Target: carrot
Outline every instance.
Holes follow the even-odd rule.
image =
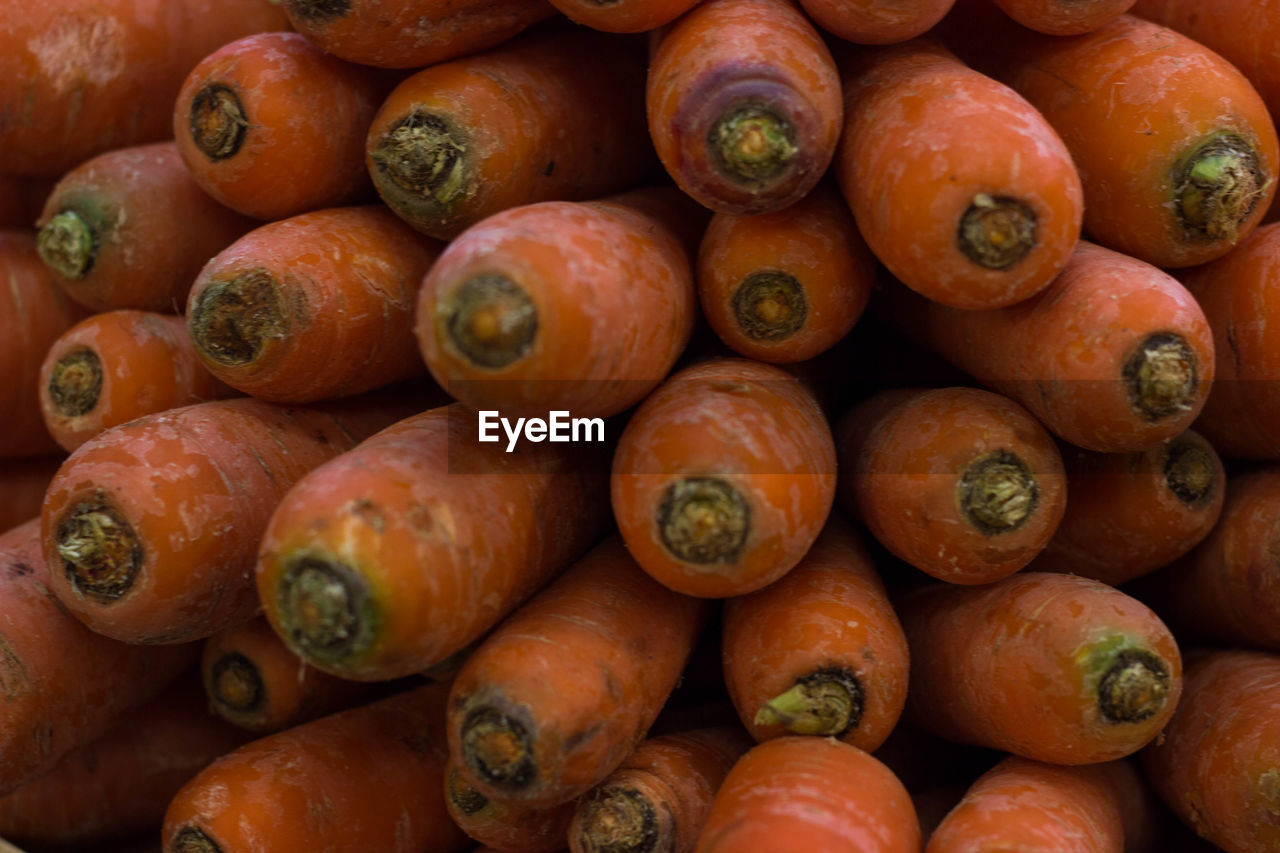
[[[1142,603],[1102,583],[1071,575],[1021,572],[989,585],[974,587],[939,584],[913,591],[897,604],[909,640],[912,660],[907,712],[917,724],[945,738],[1004,750],[1035,760],[1069,765],[1105,762],[1135,752],[1160,732],[1176,706],[1181,687],[1181,665],[1177,646],[1165,625]]]
[[[51,771],[0,800],[0,835],[30,844],[65,846],[80,845],[80,849],[102,849],[91,843],[159,826],[168,804],[180,787],[211,761],[243,744],[249,736],[210,713],[193,680],[182,678],[100,738],[66,755]]]
[[[866,548],[858,534],[844,521],[834,517],[799,564],[780,580],[752,594],[728,600],[724,615],[724,678],[744,726],[758,742],[792,733],[835,737],[869,752],[879,747],[897,723],[905,702],[908,676],[907,640]]]
[[[846,507],[866,524],[879,541],[899,558],[943,581],[965,584],[985,584],[1014,573],[1029,563],[1050,541],[1067,507],[1067,485],[1061,456],[1051,436],[1025,409],[1007,398],[983,390],[959,387],[933,390],[900,390],[883,392],[850,411],[840,425],[841,496]]]
[[[906,41],[924,33],[940,21],[951,8],[956,0],[799,0],[805,11],[820,28],[847,41],[863,44],[888,44]]]
[[[584,794],[610,774],[645,736],[681,673],[706,614],[706,604],[671,591],[647,576],[614,537],[588,553],[559,579],[501,624],[466,661],[453,684],[449,705],[448,726],[450,753],[466,781],[488,798],[538,806],[556,805]],[[663,631],[653,632],[659,619]]]
[[[792,736],[770,740],[753,748],[733,766],[715,798],[697,846],[697,853],[804,853],[819,850],[856,850],[862,853],[914,853],[920,849],[920,829],[911,801],[900,781],[878,760],[853,746],[831,739]]]
[[[6,4],[0,12],[0,114],[10,117],[0,138],[0,160],[6,173],[55,176],[104,151],[165,139],[170,134],[171,107],[183,78],[201,58],[223,44],[247,34],[285,28],[288,22],[278,5],[267,0],[136,0],[87,4],[80,0],[50,0],[36,4]]]
[[[872,252],[905,284],[930,299],[958,308],[977,309],[1002,307],[1021,301],[1044,289],[1068,262],[1079,236],[1084,199],[1078,173],[1061,138],[1027,101],[1004,85],[970,68],[935,41],[917,40],[900,46],[851,52],[844,61],[845,121],[835,167],[842,191]]]
[[[962,57],[1007,83],[1033,104],[1063,138],[1078,168],[1085,192],[1084,228],[1097,242],[1161,267],[1183,267],[1203,263],[1225,254],[1259,223],[1274,196],[1279,152],[1276,132],[1262,99],[1240,72],[1211,50],[1173,31],[1125,14],[1086,35],[1064,37],[1041,35],[1022,28],[973,2],[951,17],[959,31],[954,42]]]
[[[144,415],[199,402],[231,396],[236,393],[206,370],[197,358],[182,317],[122,309],[90,316],[61,334],[46,353],[39,377],[39,402],[49,434],[68,452],[105,430]]]
[[[1105,26],[1134,6],[1135,0],[993,0],[1003,12],[1023,26],[1049,35],[1064,36],[1084,34]]]
[[[475,408],[531,414],[563,409],[579,417],[609,416],[634,405],[665,377],[688,341],[696,313],[690,249],[704,219],[676,190],[663,188],[626,194],[594,202],[544,202],[500,212],[467,230],[449,245],[424,281],[417,303],[417,330],[421,354],[437,381],[452,395]]]
[[[705,0],[663,33],[650,62],[646,99],[649,130],[660,161],[680,188],[700,203],[717,211],[739,214],[763,213],[784,208],[803,198],[824,175],[835,151],[841,118],[840,83],[832,57],[817,31],[791,0]]]
[[[505,853],[553,853],[564,848],[566,835],[578,804],[577,799],[547,807],[533,807],[517,802],[491,800],[468,783],[459,772],[455,760],[451,758],[446,767],[445,800],[451,817],[472,839],[489,844]]]
[[[64,331],[85,315],[83,309],[68,300],[38,256],[35,239],[28,232],[0,231],[0,280],[8,285],[0,289],[0,372],[5,378],[0,387],[0,409],[6,413],[0,431],[0,458],[7,459],[55,453],[60,450],[43,423],[38,396],[40,364],[47,350]]]
[[[550,0],[554,8],[575,22],[598,30],[614,33],[636,33],[652,31],[671,23],[702,0]]]
[[[165,853],[283,853],[300,850],[375,851],[382,853],[451,853],[467,848],[467,839],[447,815],[443,793],[446,750],[441,730],[446,692],[442,685],[428,685],[369,705],[330,716],[257,740],[216,761],[184,786],[171,803],[165,817],[162,833]]]
[[[272,626],[301,658],[321,669],[349,679],[380,680],[416,673],[465,648],[580,555],[603,533],[605,486],[595,445],[521,444],[511,453],[496,445],[476,442],[475,413],[456,403],[403,420],[303,479],[277,507],[262,539],[257,570],[259,595]]]
[[[1057,436],[1080,447],[1101,452],[1138,452],[1186,431],[1203,406],[1214,377],[1214,348],[1208,323],[1196,301],[1175,279],[1147,264],[1082,240],[1064,272],[1040,294],[1015,306],[984,311],[963,311],[908,297],[904,288],[894,288],[891,312],[899,328],[909,328],[928,345],[987,386],[1018,401]]]
[[[39,515],[46,490],[64,457],[63,455],[26,458],[0,462],[0,532],[7,531],[28,520]]]
[[[846,205],[832,189],[821,184],[803,199],[782,211],[748,216],[720,213],[713,217],[700,245],[697,270],[697,287],[704,315],[722,341],[741,355],[769,362],[795,362],[809,359],[831,348],[856,324],[868,301],[874,277],[874,262]]]
[[[55,279],[71,298],[93,310],[133,309],[176,313],[184,302],[191,283],[202,264],[252,227],[251,221],[213,201],[192,179],[172,141],[111,151],[78,166],[59,181],[44,204],[38,243],[41,258],[56,275]]]
[[[251,573],[258,542],[271,510],[302,475],[416,407],[411,399],[376,399],[322,409],[287,409],[250,399],[212,401],[146,416],[105,432],[81,446],[63,465],[50,486],[42,512],[44,551],[53,570],[50,586],[69,611],[99,633],[134,643],[173,643],[200,639],[252,616],[258,606]]]
[[[1064,447],[1064,455],[1070,499],[1058,531],[1029,567],[1034,571],[1070,572],[1117,586],[1167,565],[1195,547],[1217,523],[1223,504],[1226,477],[1222,463],[1212,446],[1196,432],[1188,432],[1140,453],[1108,455]]]
[[[612,505],[619,529],[634,557],[649,574],[674,590],[702,597],[725,597],[750,592],[772,583],[796,565],[818,536],[830,510],[835,490],[835,450],[829,427],[817,403],[797,379],[777,368],[741,359],[719,359],[679,371],[649,396],[628,422],[614,458],[611,477]]]
[[[266,220],[282,219],[311,210],[357,202],[372,195],[363,159],[364,134],[393,80],[365,66],[352,65],[327,54],[294,31],[247,35],[206,56],[185,79],[174,106],[172,131],[177,147],[195,182],[222,204],[245,215]]]
[[[1201,836],[1232,852],[1263,853],[1280,846],[1280,725],[1280,656],[1245,650],[1199,651],[1188,655],[1184,697],[1163,738],[1139,755],[1146,778],[1181,819]]]
[[[53,576],[41,555],[38,520],[33,519],[0,535],[0,611],[5,615],[0,630],[0,797],[52,769],[64,755],[96,739],[158,693],[195,659],[196,648],[188,646],[153,648],[129,646],[93,633],[67,613],[47,590]]]
[[[423,278],[443,246],[418,234],[380,205],[315,211],[262,226],[241,238],[207,263],[196,278],[187,302],[187,327],[199,359],[212,374],[240,391],[275,402],[305,403],[362,393],[425,372],[413,331],[414,305]]]
[[[553,15],[556,10],[544,0],[384,0],[281,0],[293,28],[327,53],[355,63],[387,68],[418,68],[435,64],[500,44],[533,24]]]
[[[47,178],[29,178],[0,174],[0,229],[29,229],[35,226],[45,199],[53,188],[54,180]]]
[[[389,207],[421,232],[447,240],[487,216],[514,206],[549,200],[589,198],[637,184],[653,169],[641,111],[643,60],[637,44],[583,31],[524,37],[483,54],[432,66],[404,80],[388,97],[373,120],[366,141],[367,164],[377,190]]]
[[[732,766],[747,749],[751,741],[735,728],[713,728],[647,739],[577,807],[568,836],[572,853],[659,853],[692,853],[716,791]]]

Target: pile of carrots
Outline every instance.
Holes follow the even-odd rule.
[[[0,849],[263,853],[558,853],[890,853],[1280,851],[1280,201],[1280,0],[43,0],[0,0],[0,508]],[[572,419],[572,436],[555,441],[556,416]]]

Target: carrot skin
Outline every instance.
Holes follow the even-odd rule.
[[[669,24],[698,4],[699,0],[613,0],[609,3],[596,0],[551,0],[552,6],[574,22],[599,30],[614,33],[632,33],[651,32]]]
[[[818,26],[844,40],[860,44],[889,44],[907,41],[926,32],[941,20],[951,8],[956,0],[800,0],[804,10]]]
[[[1101,28],[1128,11],[1134,6],[1135,0],[994,0],[1003,12],[1023,26],[1049,35],[1060,36],[1080,35]]]
[[[445,800],[451,817],[469,837],[506,853],[552,853],[564,849],[565,839],[579,801],[573,800],[545,807],[529,806],[519,802],[491,800],[468,783],[459,771],[455,760],[450,758],[445,771]]]

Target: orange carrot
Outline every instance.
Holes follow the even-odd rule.
[[[417,311],[421,356],[444,389],[473,408],[532,415],[562,409],[582,418],[614,415],[638,402],[667,375],[689,338],[696,312],[690,250],[706,218],[675,190],[663,188],[625,194],[594,202],[545,202],[500,212],[467,230],[449,245],[423,283]]]
[[[607,506],[598,445],[521,444],[510,454],[497,445],[476,442],[476,414],[459,404],[429,411],[396,424],[303,479],[276,508],[260,546],[257,587],[267,618],[294,651],[314,666],[345,678],[379,680],[420,672],[466,647],[581,554],[601,535]]]
[[[833,517],[801,562],[782,579],[754,593],[728,600],[724,613],[724,679],[743,724],[758,742],[790,733],[836,737],[868,752],[877,749],[895,726],[905,703],[908,675],[907,640],[862,539],[845,521]]]
[[[503,853],[553,853],[564,848],[566,835],[578,804],[577,799],[546,807],[531,807],[518,802],[492,800],[470,785],[458,771],[456,762],[452,757],[446,766],[445,800],[451,817],[470,838],[492,845]]]
[[[450,752],[465,780],[488,798],[548,807],[577,797],[602,782],[643,739],[681,673],[706,614],[706,604],[671,591],[648,577],[628,554],[620,539],[612,538],[587,554],[558,580],[508,618],[466,661],[454,682],[449,704],[448,727]]]
[[[1019,302],[1045,288],[1067,263],[1079,237],[1083,206],[1082,187],[1069,152],[1056,132],[1027,101],[1006,86],[966,66],[934,40],[918,40],[900,46],[851,52],[844,60],[845,121],[836,167],[840,186],[872,251],[901,281],[928,298],[961,309],[997,308]]]
[[[1024,567],[1045,547],[1057,528],[1068,502],[1062,459],[1052,438],[1025,409],[1005,397],[969,387],[931,390],[899,390],[880,393],[851,410],[840,425],[841,495],[845,504],[893,554],[930,575],[952,583],[978,584],[996,581]]]
[[[1184,698],[1162,738],[1139,755],[1147,780],[1184,822],[1203,837],[1229,851],[1264,853],[1280,846],[1280,672],[1280,656],[1251,651],[1195,651],[1188,655]]]
[[[993,0],[1003,12],[1025,27],[1044,33],[1057,36],[1081,35],[1103,27],[1134,6],[1135,0]]]
[[[274,32],[248,36],[226,45],[206,57],[189,73],[176,99],[173,115],[173,137],[193,179],[211,196],[235,211],[258,219],[275,220],[326,207],[354,203],[373,194],[363,160],[365,132],[393,80],[366,67],[349,64],[327,54],[296,32]]]
[[[279,731],[340,710],[352,705],[370,693],[369,684],[338,679],[307,666],[285,646],[264,618],[258,617],[248,622],[228,628],[210,637],[204,642],[201,668],[204,693],[212,710],[224,719],[243,729],[263,733]]]
[[[49,484],[65,457],[61,455],[26,458],[0,462],[0,532],[6,531],[40,514],[41,507]]]
[[[181,317],[124,309],[91,316],[65,331],[48,350],[39,374],[39,402],[48,431],[65,450],[72,451],[106,429],[145,415],[199,402],[231,396],[236,392],[216,379],[200,363]]]
[[[915,722],[945,738],[992,747],[1040,761],[1071,765],[1104,762],[1133,753],[1157,735],[1173,713],[1181,690],[1181,664],[1177,646],[1165,625],[1142,603],[1102,583],[1071,575],[1021,572],[989,585],[973,587],[939,584],[913,591],[897,604],[909,640],[912,659],[907,711]]]
[[[667,171],[687,194],[712,209],[740,215],[780,210],[803,198],[825,173],[835,151],[841,118],[840,84],[834,62],[819,33],[791,0],[706,0],[665,30],[651,60],[646,97],[649,129],[656,151]]]
[[[249,736],[210,713],[194,680],[184,678],[95,741],[66,755],[51,771],[0,800],[0,836],[24,843],[101,850],[94,842],[159,826],[169,801],[186,782],[211,761],[243,744]]]
[[[1220,459],[1210,444],[1192,430],[1138,454],[1101,454],[1064,447],[1070,501],[1055,536],[1030,565],[1032,571],[1070,572],[1118,586],[1169,564],[1196,546],[1213,529],[1221,513],[1225,491],[1225,473]]]
[[[357,441],[416,408],[415,400],[366,399],[343,407],[285,409],[251,399],[214,401],[149,415],[103,433],[81,446],[63,465],[50,486],[42,512],[45,556],[53,568],[50,587],[68,609],[98,633],[130,642],[171,643],[200,639],[252,616],[258,606],[251,572],[259,539],[273,507],[304,473],[354,445]]]
[[[674,590],[702,597],[724,597],[754,591],[778,579],[798,563],[817,537],[830,511],[835,489],[835,450],[829,427],[817,403],[798,380],[778,368],[740,359],[719,359],[689,368],[674,375],[645,400],[626,426],[614,458],[611,478],[612,506],[621,533],[636,560],[649,574]]]
[[[86,3],[81,0],[46,0],[30,4],[6,4],[0,11],[0,113],[8,117],[0,141],[0,163],[5,173],[55,176],[104,151],[164,139],[169,135],[173,99],[185,75],[200,59],[218,47],[246,34],[286,28],[287,21],[279,5],[268,0],[132,0],[128,2]]]
[[[399,215],[420,231],[447,240],[485,217],[511,207],[545,200],[590,198],[639,183],[651,170],[652,156],[640,109],[643,87],[643,56],[635,44],[588,31],[555,33],[519,39],[483,54],[433,66],[410,76],[393,91],[376,114],[366,140],[367,164],[381,198]]]
[[[5,614],[0,632],[0,795],[7,794],[53,768],[64,755],[96,739],[160,691],[194,660],[197,650],[191,646],[148,648],[126,645],[98,635],[70,616],[49,592],[52,575],[41,554],[38,520],[33,519],[0,535],[0,610]]]
[[[448,816],[443,791],[446,750],[441,726],[446,695],[442,685],[429,685],[369,705],[330,716],[254,741],[213,763],[182,788],[168,808],[162,832],[165,853],[292,853],[299,850],[374,851],[381,853],[453,853],[467,848],[467,839]]]
[[[425,372],[413,332],[414,306],[423,278],[443,246],[413,231],[381,205],[316,211],[262,226],[241,238],[207,263],[196,278],[188,300],[187,325],[197,355],[209,371],[227,384],[261,399],[277,402],[306,403],[362,393]]]
[[[870,296],[875,264],[845,203],[831,188],[821,185],[802,200],[779,212],[747,216],[720,213],[713,217],[700,245],[696,283],[704,315],[722,341],[741,355],[769,362],[795,362],[811,358],[833,347],[856,324]]]
[[[751,743],[737,728],[715,728],[647,739],[577,807],[568,836],[572,853],[660,853],[692,853],[715,794],[729,770]]]
[[[951,8],[955,0],[800,0],[805,11],[820,28],[845,40],[861,44],[888,44],[906,41],[924,33],[940,21]]]
[[[807,853],[814,851],[858,850],[862,853],[915,853],[921,848],[920,829],[910,798],[899,780],[878,760],[855,747],[837,740],[794,736],[770,740],[753,748],[731,769],[714,801],[696,849],[700,853]]]
[[[413,68],[429,66],[499,44],[533,24],[554,14],[554,8],[542,0],[349,0],[281,0],[295,30],[329,54],[363,65],[391,68]]]
[[[554,8],[575,22],[598,30],[615,33],[636,33],[652,31],[671,23],[702,0],[550,0]]]
[[[1017,305],[984,311],[963,311],[908,297],[904,288],[894,288],[892,312],[899,327],[912,329],[931,347],[984,384],[1022,404],[1053,433],[1074,445],[1101,452],[1131,452],[1145,449],[1184,432],[1202,408],[1214,376],[1214,348],[1208,323],[1196,301],[1176,280],[1148,264],[1082,241],[1064,272],[1040,294]]]
[[[201,265],[249,229],[252,222],[215,202],[193,181],[172,141],[108,152],[78,166],[59,181],[45,203],[38,243],[41,257],[56,274],[55,279],[73,300],[95,310],[136,309],[177,314]]]

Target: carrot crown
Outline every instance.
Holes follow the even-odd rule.
[[[200,829],[193,826],[185,826],[175,835],[170,848],[171,853],[222,853],[220,846]]]
[[[467,714],[461,728],[462,757],[468,767],[480,778],[502,789],[516,792],[533,785],[540,772],[534,755],[534,745],[530,726],[523,720],[518,710],[499,698],[475,705]]]
[[[654,853],[660,850],[674,849],[665,821],[660,822],[657,811],[651,801],[639,791],[626,786],[610,786],[600,790],[583,808],[577,840],[581,849],[587,853]]]
[[[53,364],[48,386],[49,395],[56,413],[65,417],[77,417],[90,413],[97,405],[102,391],[103,373],[101,361],[97,353],[84,347],[68,353]]]
[[[802,676],[796,680],[792,688],[763,704],[754,719],[755,725],[780,725],[794,734],[840,737],[858,726],[862,716],[866,695],[857,676],[846,667],[826,667]]]
[[[350,14],[350,0],[284,0],[284,4],[287,14],[318,23],[326,23],[345,17]]]
[[[446,219],[454,205],[467,194],[473,180],[468,147],[464,132],[446,116],[416,108],[397,122],[370,147],[369,156],[375,167],[373,176],[380,189],[421,219]]]
[[[118,600],[131,589],[143,560],[142,546],[133,528],[104,492],[99,492],[94,498],[74,505],[56,525],[56,547],[73,586],[80,594],[106,601]]]
[[[378,634],[382,619],[375,599],[364,576],[335,559],[320,554],[304,554],[291,557],[287,567],[282,574],[276,591],[277,605],[275,609],[283,637],[300,657],[326,665],[340,667],[370,648]]]
[[[732,108],[712,123],[707,139],[708,147],[717,170],[725,177],[738,183],[749,185],[766,185],[780,178],[797,156],[795,126],[768,106],[761,104],[750,103]]]
[[[450,802],[461,814],[469,816],[476,815],[489,806],[490,800],[482,793],[468,784],[455,767],[451,766],[448,773],[446,792]]]
[[[982,193],[977,195],[962,217],[958,227],[957,240],[961,252],[979,266],[994,270],[1007,270],[1028,254],[1037,242],[1037,218],[1034,211],[1015,198],[997,197]]]
[[[659,506],[656,520],[661,540],[668,551],[680,559],[694,564],[729,563],[736,561],[746,542],[750,528],[750,506],[735,487],[724,479],[713,477],[690,477],[677,480],[668,487]]]
[[[37,237],[37,250],[44,263],[65,278],[76,280],[84,278],[92,268],[97,255],[98,239],[96,231],[80,211],[68,209],[57,214],[42,227]]]
[[[530,351],[538,331],[538,313],[535,305],[525,290],[505,276],[493,273],[486,273],[469,278],[441,300],[437,309],[436,320],[441,337],[447,339],[473,366],[485,368],[504,368],[520,360]]]
[[[202,87],[192,99],[189,116],[189,133],[196,147],[212,161],[228,159],[236,155],[243,144],[249,123],[242,101],[234,89],[222,83],[211,82]]]
[[[286,338],[289,332],[289,315],[284,306],[280,285],[269,271],[260,267],[238,273],[230,279],[214,281],[200,291],[190,312],[188,322],[192,340],[202,356],[217,364],[229,367],[246,365],[258,361],[270,341]]]
[[[1167,450],[1163,470],[1166,485],[1175,496],[1186,505],[1194,507],[1206,504],[1213,493],[1216,483],[1216,471],[1212,456],[1201,447],[1186,441],[1174,442]]]
[[[969,464],[957,482],[956,491],[957,500],[964,514],[977,529],[989,535],[1009,532],[1017,529],[1031,516],[1037,506],[1039,495],[1038,483],[1024,461],[1009,451],[1001,449],[984,455]]]
[[[1128,387],[1131,403],[1146,420],[1153,422],[1179,415],[1191,409],[1199,383],[1198,362],[1194,352],[1182,335],[1170,332],[1157,332],[1146,337],[1124,364],[1123,375]]]
[[[808,310],[803,287],[795,277],[784,272],[771,270],[759,270],[744,278],[733,293],[732,306],[739,327],[750,339],[766,341],[781,341],[791,336],[804,325]]]
[[[1079,659],[1086,674],[1086,686],[1096,697],[1096,705],[1104,722],[1114,724],[1139,723],[1158,714],[1168,698],[1171,684],[1170,668],[1167,662],[1146,648],[1134,644],[1128,637],[1117,635],[1089,645],[1080,652]]]
[[[1239,133],[1223,131],[1212,135],[1195,146],[1175,167],[1174,184],[1177,212],[1187,238],[1201,241],[1234,240],[1240,226],[1254,209],[1267,190],[1270,180],[1264,173],[1260,159],[1254,146]]]
[[[224,655],[214,662],[210,669],[210,699],[235,718],[257,711],[263,707],[266,692],[261,673],[250,659],[238,652],[231,652]]]

